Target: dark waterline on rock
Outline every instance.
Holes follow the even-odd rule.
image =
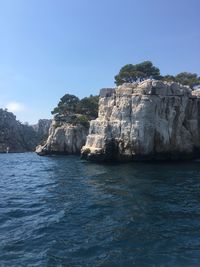
[[[33,153],[26,153],[22,154],[0,154],[0,266],[86,266],[171,266],[199,266],[200,256],[200,163],[158,163],[132,163],[120,165],[99,165],[81,161],[78,156],[67,156],[39,157]]]

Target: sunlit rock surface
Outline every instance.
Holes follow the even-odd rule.
[[[58,117],[58,116],[54,118],[50,127],[48,139],[43,143],[45,144],[37,146],[36,151],[37,155],[61,154],[80,154],[81,148],[85,143],[88,132],[88,128],[81,125],[74,125],[70,122],[70,118],[68,117],[62,116]]]
[[[124,84],[114,89],[104,89],[100,90],[99,110],[98,118],[90,122],[90,127],[85,146],[82,149],[82,158],[95,161],[119,161],[142,160],[166,160],[199,157],[200,145],[200,89],[192,92],[190,88],[173,82],[166,82],[147,80],[140,83],[130,84]]]

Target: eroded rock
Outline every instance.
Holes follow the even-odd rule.
[[[66,117],[62,116],[60,117],[55,117],[51,125],[48,138],[44,144],[42,145],[37,146],[36,151],[38,155],[62,154],[80,154],[81,147],[85,144],[87,135],[88,133],[88,128],[83,126],[84,125],[77,124],[79,125],[73,125],[73,124],[69,122],[69,117]]]
[[[90,127],[85,146],[82,149],[82,158],[97,161],[116,161],[165,159],[163,160],[190,158],[199,156],[200,146],[200,94],[197,90],[193,92],[189,87],[178,84],[178,83],[147,80],[140,83],[121,85],[114,89],[104,89],[100,92],[99,109],[98,118],[90,122]]]

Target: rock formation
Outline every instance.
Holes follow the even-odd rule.
[[[85,144],[86,139],[88,132],[88,127],[80,124],[74,125],[72,122],[72,116],[56,115],[54,118],[50,127],[49,134],[48,138],[44,144],[42,145],[37,146],[36,151],[38,155],[61,154],[80,154],[81,147]]]
[[[95,161],[114,161],[147,160],[162,160],[180,159],[198,157],[200,153],[200,94],[199,90],[193,91],[188,87],[172,82],[167,82],[147,80],[140,83],[124,84],[114,89],[102,89],[100,93],[99,108],[98,118],[90,122],[89,134],[87,137],[86,145],[82,148],[82,158]]]
[[[45,139],[47,139],[49,131],[52,121],[51,119],[40,119],[37,124],[33,125],[32,126],[36,133],[37,133],[38,143],[44,140]]]
[[[34,151],[35,148],[37,144],[38,139],[36,133],[31,126],[25,125],[16,120],[16,118],[14,114],[5,110],[1,109],[0,110],[0,153],[11,152],[19,152]]]

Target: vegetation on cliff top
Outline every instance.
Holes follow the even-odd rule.
[[[166,81],[170,81],[179,82],[180,84],[187,85],[193,89],[200,86],[200,75],[199,77],[196,73],[182,72],[175,76],[171,75],[167,75],[162,77],[162,80]]]
[[[160,70],[151,63],[153,62],[147,61],[141,62],[143,63],[132,65],[134,64],[128,64],[122,67],[119,72],[120,73],[115,76],[115,81],[116,85],[120,85],[124,83],[131,83],[139,81],[142,81],[149,78],[158,79],[162,78],[161,77],[160,74]]]
[[[186,72],[182,72],[174,76],[172,75],[168,75],[162,76],[158,67],[154,66],[151,61],[145,61],[138,64],[128,64],[122,67],[119,72],[115,77],[115,81],[116,85],[121,85],[124,83],[131,83],[141,81],[148,79],[155,79],[157,80],[178,82],[181,84],[190,86],[193,89],[200,86],[200,77],[195,73]],[[65,94],[60,100],[58,104],[51,113],[54,115],[58,115],[70,116],[70,123],[75,124],[73,125],[80,124],[89,127],[89,120],[94,119],[98,116],[98,103],[99,97],[91,95],[80,100],[77,96],[69,94]]]
[[[79,98],[73,95],[69,94],[65,94],[60,100],[57,107],[53,108],[55,109],[51,112],[54,115],[58,114],[59,115],[64,115],[66,116],[75,114],[74,115],[76,116],[70,117],[74,119],[70,122],[75,125],[80,124],[86,127],[89,127],[89,120],[94,119],[97,117],[98,113],[98,102],[99,98],[100,97],[91,95],[80,100]]]
[[[182,72],[174,76],[172,75],[166,75],[164,76],[160,75],[160,71],[159,68],[155,67],[151,61],[145,61],[143,62],[138,64],[132,65],[134,64],[128,64],[122,67],[119,72],[115,77],[115,81],[116,85],[120,85],[124,83],[131,83],[139,81],[142,81],[146,79],[153,79],[167,81],[171,81],[178,82],[181,84],[190,86],[193,90],[196,87],[200,86],[200,76],[199,76],[195,73],[186,72]]]

